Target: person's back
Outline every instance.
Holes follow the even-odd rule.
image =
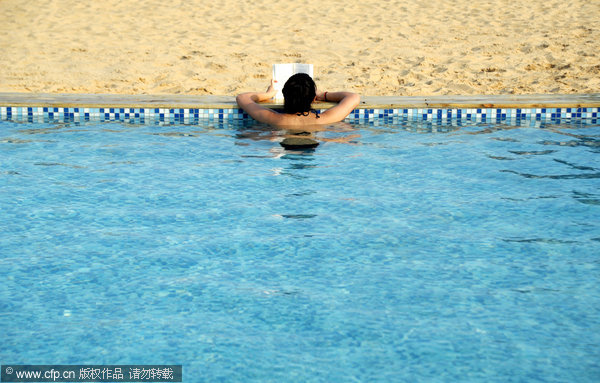
[[[242,93],[236,97],[237,104],[255,120],[277,126],[300,126],[328,124],[341,121],[360,103],[360,95],[350,92],[318,92],[315,83],[309,75],[300,72],[290,77],[283,88],[284,102],[283,113],[278,113],[257,103],[272,99],[276,93],[272,83],[266,92],[254,92]],[[321,113],[312,110],[312,101],[338,102],[337,105]]]

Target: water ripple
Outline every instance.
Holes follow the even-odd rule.
[[[518,202],[522,202],[531,200],[544,199],[551,199],[560,198],[560,196],[556,195],[550,195],[546,196],[540,196],[525,198],[519,199],[515,198],[503,197],[501,199],[509,201]]]
[[[550,238],[528,238],[520,239],[517,238],[513,239],[503,239],[504,242],[523,243],[534,243],[557,244],[571,244],[578,243],[577,241],[563,240],[556,239]]]
[[[6,143],[21,144],[35,142],[34,140],[23,139],[15,138],[6,138],[0,140],[0,143]]]
[[[34,163],[34,165],[39,166],[62,166],[74,168],[79,169],[83,169],[87,167],[76,165],[67,164],[63,163],[47,162],[36,162],[38,163]]]
[[[573,192],[573,198],[577,200],[578,202],[589,205],[600,205],[600,200],[597,196],[593,194],[574,191]]]
[[[514,160],[514,158],[498,156],[487,155],[487,157],[492,159],[499,160],[506,160],[510,161]]]
[[[317,216],[316,214],[283,214],[281,215],[283,218],[298,219],[308,219],[313,218]]]
[[[547,288],[540,287],[536,287],[530,286],[532,287],[525,287],[515,288],[511,290],[521,293],[534,293],[553,292],[559,292],[562,290]]]
[[[513,170],[500,170],[500,172],[511,173],[527,178],[532,179],[593,179],[600,178],[600,173],[573,174],[559,175],[538,175],[525,173],[521,173]]]
[[[577,170],[590,171],[596,171],[600,169],[598,169],[593,167],[581,166],[573,164],[563,160],[555,159],[554,160],[554,161],[559,163],[564,164],[572,168]]]
[[[508,151],[511,153],[518,155],[543,155],[550,154],[556,152],[556,150],[546,150],[542,151]]]
[[[561,141],[555,141],[545,140],[538,143],[545,145],[569,146],[572,147],[581,146],[596,147],[600,147],[600,140],[586,139],[581,140]]]

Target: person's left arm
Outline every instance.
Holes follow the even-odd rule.
[[[250,92],[239,94],[236,98],[237,105],[248,113],[255,120],[263,123],[276,124],[279,119],[279,114],[270,109],[269,109],[258,104],[260,102],[268,101],[274,97],[277,92],[273,86],[273,80],[271,84],[265,92]]]
[[[358,94],[350,92],[319,92],[316,97],[317,101],[335,102],[338,104],[325,111],[321,115],[321,123],[332,123],[344,120],[360,102],[360,97]]]

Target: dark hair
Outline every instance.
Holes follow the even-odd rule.
[[[302,73],[297,73],[290,77],[286,82],[282,90],[284,97],[284,112],[291,114],[304,114],[310,112],[312,103],[316,95],[316,86],[312,78],[308,74]]]

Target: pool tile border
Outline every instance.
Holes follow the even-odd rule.
[[[13,106],[1,106],[0,111],[0,120],[19,122],[106,122],[117,121],[138,124],[180,124],[193,125],[208,121],[228,121],[251,120],[247,113],[238,108],[103,108]],[[360,121],[387,121],[398,120],[420,122],[439,122],[448,121],[512,123],[520,125],[525,121],[534,122],[557,123],[575,119],[596,124],[600,118],[600,107],[586,107],[582,108],[371,108],[354,109],[346,119],[347,122]]]
[[[254,121],[244,111],[238,108],[233,97],[227,96],[153,95],[53,94],[0,93],[0,120],[20,122],[104,122],[117,121],[138,124],[204,124],[208,122],[240,121],[245,123]],[[439,123],[449,121],[459,123],[492,122],[521,125],[528,121],[531,125],[543,123],[559,123],[563,121],[576,119],[584,123],[596,124],[600,115],[600,94],[576,94],[572,95],[504,95],[482,96],[380,97],[362,97],[362,103],[346,117],[348,122],[360,121],[378,124],[400,120],[406,121]],[[318,103],[314,106],[322,112],[334,104]],[[281,104],[267,104],[268,107],[281,108]]]

